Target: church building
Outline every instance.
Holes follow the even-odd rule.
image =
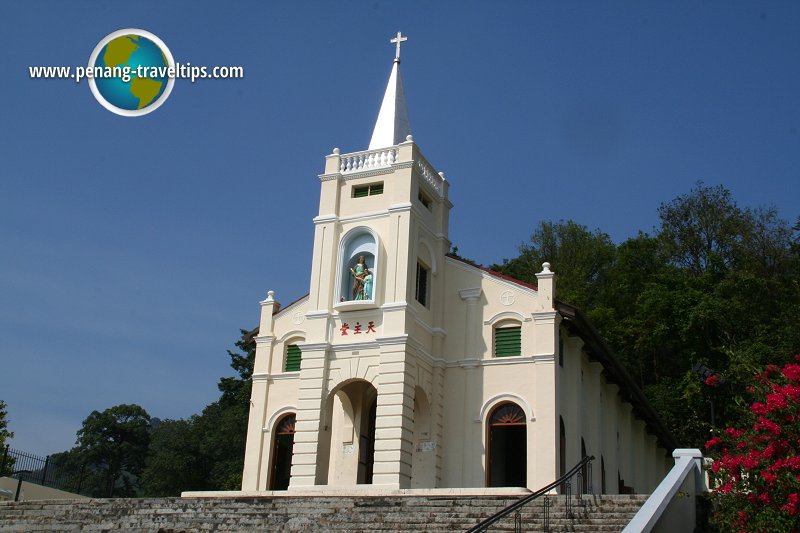
[[[397,33],[395,59],[368,150],[344,154],[337,149],[325,157],[314,235],[309,294],[282,308],[271,290],[261,304],[242,491],[349,489],[354,490],[513,487],[539,488],[553,481],[587,455],[596,456],[588,482],[597,493],[651,492],[671,466],[675,443],[639,389],[580,310],[557,299],[557,265],[543,264],[535,286],[509,278],[450,254],[448,180],[429,161],[411,135],[400,71],[400,44],[407,39]]]

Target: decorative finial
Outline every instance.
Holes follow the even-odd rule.
[[[275,292],[271,290],[269,290],[267,294],[267,300],[274,300]]]
[[[410,134],[406,136],[406,142],[413,142],[413,136]]]
[[[406,41],[409,39],[405,36],[403,36],[399,30],[396,36],[390,40],[390,43],[396,43],[396,51],[395,62],[400,62],[400,51],[401,43]]]
[[[333,148],[333,152],[331,152],[335,155],[339,155],[340,153],[340,149],[338,147],[334,147],[336,148]]]
[[[549,262],[544,262],[542,265],[543,271],[542,269],[542,273],[550,273],[550,266],[551,266]]]

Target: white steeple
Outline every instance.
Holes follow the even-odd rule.
[[[369,146],[369,150],[384,148],[404,142],[411,133],[402,81],[399,68],[400,60],[400,44],[408,39],[399,32],[396,37],[391,39],[390,43],[396,43],[396,55],[380,110]]]

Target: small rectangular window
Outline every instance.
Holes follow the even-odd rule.
[[[508,357],[521,355],[521,326],[515,326],[513,327],[504,327],[495,329],[495,357]]]
[[[416,270],[416,278],[415,297],[418,302],[427,307],[428,303],[428,293],[429,271],[425,266],[418,262]]]
[[[358,198],[382,194],[384,186],[383,182],[368,185],[353,187],[353,197]]]
[[[300,370],[301,362],[301,352],[300,348],[296,345],[287,345],[286,356],[284,371],[287,372],[294,372]]]
[[[418,195],[418,199],[426,208],[430,210],[431,208],[431,200],[421,191],[419,191]]]

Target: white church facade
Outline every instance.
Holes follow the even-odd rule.
[[[450,254],[448,182],[421,153],[410,131],[400,73],[399,48],[368,151],[328,155],[320,179],[319,213],[313,221],[315,227],[309,294],[282,308],[272,291],[262,300],[242,485],[242,491],[305,490],[322,488],[403,489],[526,487],[534,490],[551,482],[586,455],[595,455],[590,482],[597,493],[650,492],[668,470],[675,442],[601,338],[578,309],[557,300],[556,276],[545,262],[535,287],[474,265]]]

